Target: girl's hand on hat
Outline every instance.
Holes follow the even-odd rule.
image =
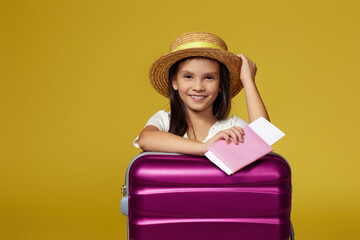
[[[260,117],[264,117],[265,119],[269,120],[268,114],[255,83],[255,77],[257,70],[256,64],[249,59],[243,54],[239,54],[238,57],[241,58],[242,62],[240,75],[240,79],[244,88],[245,95],[248,114],[249,122],[252,122]]]
[[[239,54],[237,55],[240,59],[241,57],[242,63],[240,73],[240,79],[242,83],[244,86],[249,82],[255,82],[255,77],[257,70],[256,64],[253,62],[243,54]]]
[[[236,126],[234,126],[230,128],[229,129],[218,132],[217,134],[206,142],[204,143],[206,150],[208,146],[217,141],[223,139],[225,140],[227,144],[231,143],[232,142],[237,145],[240,143],[244,142],[243,141],[244,130],[240,127]]]

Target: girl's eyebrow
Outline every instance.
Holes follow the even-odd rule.
[[[181,74],[183,73],[194,74],[191,72],[186,70],[182,70],[178,72]]]
[[[189,70],[183,69],[185,70],[180,70],[179,73],[184,73],[193,74],[195,73]]]
[[[208,72],[203,75],[209,74],[216,75],[220,74],[217,72]]]

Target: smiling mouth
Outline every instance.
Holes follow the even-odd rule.
[[[192,99],[197,100],[201,100],[207,97],[203,95],[189,95]]]
[[[203,99],[207,96],[200,95],[202,96],[196,95],[188,95],[192,98],[197,99]]]

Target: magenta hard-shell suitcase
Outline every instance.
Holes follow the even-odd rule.
[[[283,240],[294,239],[292,226],[290,221],[291,201],[291,172],[288,163],[282,156],[272,153],[265,156],[236,173],[229,176],[204,157],[166,153],[143,152],[134,158],[127,169],[125,184],[123,188],[124,196],[121,201],[121,210],[123,214],[128,216],[128,240],[228,240],[232,239],[251,240]]]

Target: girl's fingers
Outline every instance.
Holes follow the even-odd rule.
[[[245,135],[244,131],[241,127],[235,126],[233,128],[240,132],[242,135]]]
[[[241,144],[243,141],[244,130],[240,127],[235,126],[229,129],[225,130],[224,130],[220,132],[212,138],[212,141],[215,142],[221,139],[224,139],[226,142],[228,144],[232,142],[237,145],[240,141]]]
[[[244,132],[242,128],[238,127],[233,127],[225,131],[231,138],[234,143],[235,144],[237,145],[240,141],[242,144],[243,140],[243,136]]]
[[[238,142],[242,143],[243,141],[243,136],[241,135],[244,135],[240,132],[241,131],[235,128],[234,130],[233,130],[237,140],[235,143],[236,144],[240,143]]]
[[[241,132],[238,130],[235,131],[238,138],[238,140],[241,144],[243,141],[243,131],[241,128],[242,131]]]
[[[242,60],[246,60],[248,58],[243,54],[238,54],[236,55],[242,59]]]
[[[233,129],[229,129],[224,132],[231,138],[231,139],[234,143],[235,144],[237,145],[238,143],[238,137],[234,130]]]
[[[226,132],[224,132],[223,137],[227,144],[231,143],[230,142],[230,138],[228,133]]]

